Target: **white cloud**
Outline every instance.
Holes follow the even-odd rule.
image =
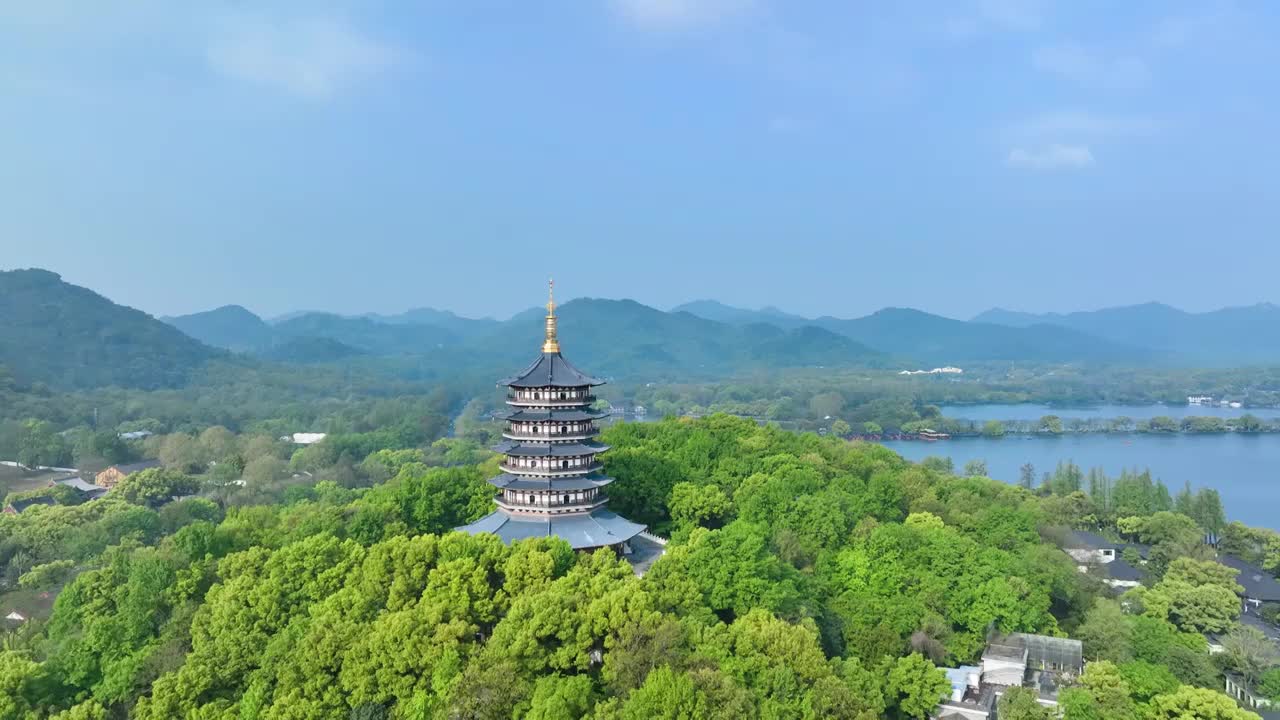
[[[666,30],[684,29],[713,24],[745,14],[756,7],[756,0],[612,0],[612,4],[618,14],[632,24],[645,29]]]
[[[1086,168],[1095,164],[1095,159],[1089,147],[1085,145],[1071,145],[1051,144],[1040,149],[1030,150],[1019,147],[1011,150],[1006,159],[1006,165],[1016,168],[1039,170],[1072,169]]]
[[[1148,68],[1142,59],[1131,56],[1107,57],[1095,50],[1068,43],[1039,48],[1033,55],[1033,64],[1039,70],[1058,75],[1086,87],[1117,89],[1139,88],[1148,82]]]
[[[239,16],[225,21],[213,35],[207,51],[208,62],[215,71],[228,77],[278,89],[306,99],[324,100],[401,62],[405,57],[403,52],[363,34],[350,24],[330,18],[276,20],[259,17]]]

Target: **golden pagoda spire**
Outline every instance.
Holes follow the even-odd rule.
[[[555,314],[554,287],[554,279],[549,279],[549,299],[546,306],[547,312],[545,319],[545,339],[542,349],[543,353],[559,353],[560,351],[557,336],[557,318]]]

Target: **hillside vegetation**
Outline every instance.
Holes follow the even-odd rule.
[[[1213,627],[1224,621],[1217,592],[1185,594],[1189,582],[1216,583],[1219,576],[1179,553],[1195,521],[1166,511],[1133,520],[1133,531],[1149,533],[1163,578],[1124,611],[1044,537],[1057,522],[1076,522],[1076,500],[906,463],[884,448],[788,433],[719,415],[702,421],[615,425],[603,438],[616,448],[606,457],[615,509],[672,534],[668,551],[642,579],[609,551],[575,555],[560,541],[535,538],[504,547],[495,537],[452,534],[449,529],[488,511],[492,489],[482,480],[496,465],[430,468],[421,450],[377,451],[372,457],[392,478],[369,489],[345,489],[331,482],[289,491],[283,504],[220,506],[201,497],[163,505],[163,497],[190,482],[174,470],[147,470],[103,499],[80,506],[36,508],[16,517],[0,517],[0,548],[28,555],[24,586],[62,588],[47,625],[0,650],[0,716],[8,718],[493,718],[777,718],[925,718],[949,686],[937,665],[975,661],[991,631],[1080,635],[1094,664],[1062,694],[1068,718],[1170,719],[1232,720],[1254,719],[1213,689],[1220,681],[1189,607],[1213,606]]]
[[[0,366],[7,366],[10,374],[22,383],[37,382],[60,388],[84,388],[114,386],[151,389],[182,386],[209,360],[223,354],[142,312],[116,304],[87,289],[63,282],[57,274],[42,270],[0,271]]]

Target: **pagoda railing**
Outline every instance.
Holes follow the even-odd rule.
[[[607,497],[601,496],[594,500],[565,504],[542,504],[510,503],[500,494],[495,497],[495,504],[504,509],[517,512],[544,513],[558,513],[587,512],[603,506],[607,503]]]
[[[597,398],[593,395],[584,395],[562,399],[557,398],[553,399],[547,398],[535,399],[530,396],[523,394],[508,393],[506,403],[511,406],[528,407],[547,407],[551,408],[574,407],[589,405],[595,402]]]
[[[586,474],[602,469],[604,464],[597,461],[590,464],[567,468],[533,467],[525,467],[509,464],[505,462],[499,466],[502,470],[513,475],[522,475],[544,477],[563,477]]]
[[[508,431],[503,432],[503,437],[507,439],[552,442],[583,440],[591,439],[598,434],[598,430],[593,429],[585,432],[563,434],[555,433],[520,433]]]

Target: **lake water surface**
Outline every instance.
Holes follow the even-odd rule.
[[[1162,405],[1140,406],[1108,405],[1073,408],[1056,408],[1044,405],[1026,404],[988,404],[984,405],[947,405],[940,408],[946,418],[980,421],[993,420],[1036,420],[1046,415],[1056,415],[1064,419],[1077,418],[1098,418],[1109,419],[1123,417],[1141,420],[1159,416],[1167,416],[1179,419],[1190,416],[1237,418],[1247,414],[1266,419],[1280,418],[1280,408],[1231,408],[1216,406],[1166,406]]]
[[[1221,494],[1229,520],[1280,530],[1280,434],[1241,435],[1237,434],[1092,434],[1052,436],[1008,436],[1001,438],[962,438],[930,443],[917,441],[889,441],[882,443],[910,460],[917,461],[929,456],[950,456],[959,472],[968,460],[985,459],[990,477],[1008,482],[1017,482],[1021,465],[1030,462],[1036,467],[1037,478],[1063,460],[1071,460],[1085,470],[1100,466],[1109,476],[1118,476],[1123,468],[1149,468],[1154,476],[1164,481],[1174,495],[1189,480],[1193,488],[1214,487]],[[955,408],[942,408],[945,416],[978,419],[1014,419],[1021,416],[1004,414],[1003,408],[1027,409],[1035,406],[969,406],[1001,409],[988,416],[964,415]],[[1138,407],[1107,415],[1107,408],[1096,408],[1079,417],[1114,417],[1122,414],[1135,419],[1168,413],[1172,408],[1156,407],[1150,415],[1137,414]],[[1028,409],[1027,419],[1051,413]],[[1065,410],[1051,411],[1066,418]]]

